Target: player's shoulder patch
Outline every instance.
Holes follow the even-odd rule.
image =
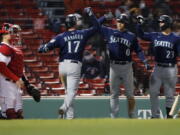
[[[6,56],[11,56],[13,51],[14,50],[10,47],[6,45],[2,44],[1,46],[0,44],[0,53],[4,54]]]

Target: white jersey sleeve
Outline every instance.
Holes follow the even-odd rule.
[[[0,62],[4,62],[7,66],[11,60],[11,57],[10,56],[6,56],[1,53],[0,54]]]

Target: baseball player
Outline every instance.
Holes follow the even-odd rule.
[[[59,110],[60,118],[74,119],[74,110],[73,103],[76,93],[76,89],[77,91],[80,79],[80,78],[82,63],[82,58],[87,39],[96,32],[99,25],[99,24],[94,15],[90,7],[84,9],[84,10],[91,19],[92,17],[93,27],[90,27],[92,28],[81,30],[76,30],[77,19],[75,15],[71,14],[67,15],[66,19],[65,20],[65,24],[67,28],[67,31],[58,35],[54,38],[48,43],[40,46],[39,51],[40,53],[45,52],[47,52],[55,48],[59,48],[60,49],[59,58],[59,70],[61,81],[64,85],[66,92],[64,103],[60,106]]]
[[[23,55],[21,50],[11,45],[10,46],[10,41],[12,38],[13,33],[13,29],[16,28],[11,24],[5,23],[0,31],[0,41],[1,39],[0,48],[0,103],[2,111],[2,116],[8,119],[19,119],[23,118],[22,111],[22,100],[21,95],[20,88],[22,88],[24,84],[21,78],[23,74]]]
[[[153,46],[152,45],[153,50],[153,54],[155,58],[155,64],[156,64],[150,78],[150,98],[151,104],[152,118],[159,118],[160,116],[159,102],[158,97],[160,90],[161,85],[163,85],[164,89],[164,93],[166,97],[166,105],[165,103],[166,108],[167,118],[173,118],[169,114],[170,111],[174,100],[175,84],[176,86],[177,76],[177,71],[176,58],[180,52],[180,37],[176,35],[171,31],[171,26],[172,28],[173,21],[171,17],[167,15],[161,15],[158,21],[159,21],[160,32],[150,32],[148,33],[143,31],[140,25],[144,23],[144,20],[142,16],[138,16],[137,18],[139,23],[137,26],[137,30],[138,36],[144,40],[146,40],[152,42]]]
[[[27,90],[28,94],[32,96],[35,101],[38,102],[40,101],[40,93],[34,86],[29,83],[27,79],[23,74],[23,54],[21,50],[22,47],[21,47],[19,43],[21,42],[19,36],[20,38],[20,33],[21,29],[19,25],[4,23],[2,28],[0,31],[0,41],[1,39],[0,48],[0,96],[1,116],[6,119],[21,119],[23,118],[21,90],[21,88],[25,88]]]
[[[110,107],[111,111],[110,114],[111,118],[115,118],[118,117],[119,109],[119,90],[120,84],[124,85],[128,102],[128,114],[129,118],[134,118],[135,116],[134,112],[135,108],[134,90],[133,81],[133,77],[132,60],[131,55],[132,51],[135,51],[142,62],[144,62],[146,68],[149,69],[149,65],[146,60],[144,54],[141,49],[138,43],[136,36],[132,33],[127,30],[127,28],[129,20],[127,15],[125,14],[121,14],[121,16],[116,19],[117,24],[117,29],[113,29],[109,27],[103,26],[100,27],[100,31],[104,37],[107,41],[109,53],[110,61],[110,90],[111,94],[110,101]],[[107,19],[107,18],[108,17],[104,16],[99,19],[100,24],[101,23]]]

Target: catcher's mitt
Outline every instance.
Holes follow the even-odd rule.
[[[40,92],[36,87],[30,84],[29,84],[25,86],[27,87],[26,88],[29,95],[33,97],[33,98],[36,102],[40,102],[41,97]]]

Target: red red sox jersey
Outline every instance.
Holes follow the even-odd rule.
[[[18,77],[19,77],[19,78],[23,76],[23,66],[24,68],[23,59],[23,54],[21,50],[15,47],[10,46],[6,44],[1,44],[0,47],[0,53],[1,53],[6,56],[9,57],[11,57],[11,59],[7,66],[11,71],[12,72]]]

